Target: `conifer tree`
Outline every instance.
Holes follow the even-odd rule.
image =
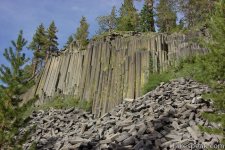
[[[143,32],[147,32],[149,31],[153,32],[155,31],[154,26],[154,20],[153,16],[154,18],[153,7],[153,0],[145,0],[145,3],[140,13],[140,31]]]
[[[88,42],[88,38],[89,30],[88,32],[89,26],[89,25],[86,20],[86,17],[83,16],[80,21],[80,26],[78,27],[74,37],[75,37],[76,41],[81,45],[81,49],[83,49],[87,46]]]
[[[0,86],[0,148],[4,149],[5,147],[7,150],[6,146],[9,141],[10,136],[11,138],[9,130],[11,130],[11,123],[15,112],[12,105],[10,100],[9,100],[5,94],[5,90]]]
[[[118,27],[117,27],[119,31],[136,31],[138,27],[138,14],[136,8],[134,7],[133,0],[124,0],[124,2],[121,7],[120,10],[120,16],[118,20]]]
[[[111,11],[111,14],[106,16],[101,16],[97,17],[97,19],[100,29],[99,27],[98,33],[100,34],[104,32],[108,32],[113,30],[116,29],[117,25],[117,20],[116,11],[116,7],[114,6]]]
[[[191,27],[195,26],[199,24],[205,24],[206,20],[210,17],[210,13],[211,14],[213,10],[214,4],[216,0],[182,0],[184,1],[180,1],[179,5],[180,5],[182,13],[184,14],[184,18],[186,26],[190,28]]]
[[[4,90],[6,97],[6,99],[9,99],[14,106],[17,106],[20,100],[19,95],[23,93],[24,91],[24,89],[27,85],[27,83],[23,81],[25,81],[27,76],[26,76],[24,71],[23,68],[29,60],[30,59],[26,57],[25,53],[23,53],[23,49],[27,42],[23,37],[23,34],[22,29],[19,33],[17,40],[11,42],[13,47],[9,47],[8,49],[5,49],[4,54],[3,54],[7,61],[9,62],[10,66],[7,66],[3,64],[0,67],[0,79],[3,83],[3,85],[1,85]]]
[[[116,8],[117,7],[113,6],[111,12],[110,16],[109,17],[109,31],[116,29],[117,25],[117,21]]]
[[[158,27],[160,32],[171,32],[172,30],[172,29],[176,28],[176,13],[173,9],[173,8],[171,4],[168,0],[160,0],[158,5],[156,9],[157,11],[157,21],[156,19],[157,25]]]
[[[72,35],[70,35],[67,40],[66,45],[65,43],[64,48],[67,48],[73,41],[74,40]]]
[[[57,45],[58,47],[58,41],[57,43],[58,36],[57,38],[56,34],[58,31],[55,25],[54,21],[52,21],[47,31],[47,44],[48,48],[47,51],[47,55],[48,55],[53,52],[58,50]],[[47,57],[48,59],[48,56]]]
[[[28,48],[32,50],[33,50],[33,56],[34,54],[33,58],[32,63],[33,61],[33,75],[35,75],[37,71],[38,71],[40,67],[41,68],[44,62],[45,57],[46,59],[47,47],[48,49],[47,42],[47,34],[45,28],[43,24],[40,24],[37,29],[34,35],[31,43],[29,44]]]

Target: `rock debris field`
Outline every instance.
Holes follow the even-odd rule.
[[[92,114],[84,111],[73,108],[62,110],[51,109],[48,111],[43,111],[41,110],[33,113],[29,118],[30,120],[25,128],[21,129],[20,132],[16,138],[21,137],[29,129],[34,128],[34,131],[23,146],[23,149],[28,150],[32,144],[36,144],[36,149],[45,150],[102,150],[106,149],[117,150],[147,150],[190,149],[188,145],[193,144],[208,146],[218,144],[220,140],[220,136],[201,132],[198,126],[214,127],[218,127],[218,124],[210,123],[201,117],[201,112],[212,112],[214,111],[209,101],[204,100],[201,96],[204,93],[211,92],[208,87],[190,79],[179,78],[166,83],[162,83],[154,90],[135,100],[129,99],[125,99],[124,102],[116,107],[108,113],[99,118],[95,119]],[[201,148],[192,148],[196,150]]]

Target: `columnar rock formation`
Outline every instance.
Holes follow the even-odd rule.
[[[202,53],[205,49],[201,49],[197,44],[190,44],[188,38],[183,35],[174,35],[158,34],[154,33],[144,35],[131,33],[124,35],[119,35],[113,34],[90,42],[87,49],[81,52],[74,42],[66,50],[55,56],[52,56],[46,65],[40,77],[39,81],[29,94],[31,93],[40,96],[39,104],[45,101],[47,97],[51,97],[58,94],[69,95],[73,95],[82,100],[86,100],[91,101],[93,105],[92,110],[96,117],[98,117],[107,112],[117,105],[121,103],[124,98],[135,98],[141,96],[143,86],[151,72],[160,72],[166,70],[168,66],[173,64],[180,58],[198,52]]]
[[[100,118],[94,119],[93,114],[85,112],[72,108],[65,110],[59,110],[51,109],[48,111],[39,111],[35,112],[30,116],[30,120],[28,124],[25,128],[21,129],[16,139],[18,139],[28,131],[34,127],[35,127],[35,131],[23,146],[23,149],[29,149],[32,144],[37,148],[34,149],[77,150],[128,150],[174,150],[205,149],[209,146],[224,149],[224,145],[218,145],[222,137],[218,135],[203,133],[199,130],[199,126],[219,128],[219,124],[211,123],[202,118],[201,113],[204,112],[215,112],[211,105],[210,101],[205,100],[201,97],[202,93],[211,91],[207,86],[206,86],[189,79],[179,78],[181,79],[172,80],[168,83],[163,83],[154,90],[139,98],[129,102],[125,101]]]

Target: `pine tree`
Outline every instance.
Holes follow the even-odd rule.
[[[157,9],[157,21],[156,19],[157,25],[158,27],[160,32],[171,32],[175,27],[176,29],[176,13],[173,9],[172,5],[171,4],[168,0],[160,0],[158,5],[156,9]]]
[[[26,82],[23,82],[26,80],[26,76],[24,76],[24,72],[23,68],[25,64],[29,61],[29,57],[28,59],[23,52],[23,48],[27,43],[27,41],[23,38],[23,34],[22,29],[19,33],[17,40],[11,42],[13,47],[14,48],[10,47],[7,49],[5,49],[4,54],[3,54],[7,61],[9,62],[10,66],[7,66],[3,64],[0,67],[0,79],[3,83],[2,88],[3,88],[7,99],[9,99],[14,106],[17,106],[20,100],[19,95],[23,93],[24,91],[24,87],[28,86]]]
[[[190,28],[191,27],[195,26],[199,24],[205,24],[206,20],[209,18],[211,13],[212,13],[214,4],[216,0],[183,0],[185,1],[180,1],[180,8],[183,14],[184,14],[184,18],[186,26]]]
[[[111,13],[109,17],[109,31],[116,29],[117,25],[117,19],[116,12],[116,8],[114,5],[111,11]]]
[[[124,0],[124,2],[121,7],[120,10],[120,16],[118,20],[118,27],[117,27],[119,31],[136,31],[138,27],[138,14],[136,8],[134,7],[133,0]]]
[[[57,38],[56,34],[58,31],[55,25],[54,21],[52,21],[47,31],[47,44],[48,48],[47,51],[47,55],[51,54],[53,52],[58,50],[57,45],[58,47],[58,41],[57,43],[58,36]],[[48,56],[47,57],[48,59]]]
[[[67,40],[66,45],[65,43],[64,48],[67,48],[73,41],[74,40],[72,35],[70,35]]]
[[[154,18],[153,9],[153,0],[145,0],[145,3],[141,11],[140,16],[140,31],[143,32],[149,32],[149,31],[153,32],[155,31],[154,24],[154,20],[153,16]]]
[[[45,61],[48,46],[47,45],[47,34],[45,30],[45,28],[43,24],[40,24],[37,29],[33,37],[32,41],[29,45],[28,48],[32,50],[33,50],[33,61],[32,59],[33,63],[33,75],[35,75],[39,69],[40,68],[42,68],[43,63],[44,65],[44,59]]]
[[[21,100],[20,98],[21,94],[22,94],[27,91],[27,89],[31,87],[32,83],[30,79],[31,78],[30,67],[31,66],[26,63],[30,60],[28,59],[22,49],[26,46],[27,42],[23,37],[23,33],[21,29],[16,40],[15,41],[11,41],[12,45],[12,47],[10,47],[4,51],[3,55],[8,62],[9,65],[4,65],[3,63],[0,67],[0,123],[0,148],[3,149],[11,149],[13,148],[9,148],[15,143],[12,143],[12,139],[14,136],[15,129],[17,128],[17,124],[21,118],[19,120],[20,114],[20,108],[18,105]]]
[[[9,141],[10,137],[13,138],[10,135],[9,129],[10,130],[12,130],[11,125],[12,120],[14,115],[15,115],[15,112],[12,105],[10,101],[5,94],[5,90],[0,86],[0,148],[5,149],[3,148],[7,149],[6,146],[6,145]]]
[[[180,19],[179,22],[178,26],[177,24],[178,30],[183,30],[185,28],[185,24],[183,19]]]
[[[87,22],[85,17],[83,16],[80,21],[80,25],[77,29],[76,34],[75,32],[75,37],[76,41],[80,44],[81,48],[81,49],[85,49],[86,45],[87,47],[88,41],[88,37],[89,31],[88,33],[89,25]]]
[[[117,20],[116,11],[116,7],[114,6],[111,11],[111,14],[107,16],[101,16],[97,17],[98,25],[99,23],[99,28],[98,33],[100,34],[104,32],[108,32],[113,30],[116,29],[117,25]]]

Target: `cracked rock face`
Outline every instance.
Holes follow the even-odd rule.
[[[167,83],[163,83],[154,90],[139,98],[134,100],[125,101],[103,116],[101,118],[95,119],[91,113],[81,111],[73,108],[65,110],[59,110],[51,109],[45,112],[43,111],[34,112],[30,117],[31,119],[28,126],[20,131],[22,132],[16,137],[19,138],[24,132],[33,126],[36,126],[34,132],[29,139],[23,146],[25,150],[29,149],[33,142],[36,144],[36,149],[72,150],[79,149],[93,150],[108,149],[129,149],[139,150],[160,149],[166,150],[169,149],[189,149],[188,145],[193,144],[213,145],[219,143],[221,137],[201,132],[198,127],[199,125],[209,127],[214,127],[218,125],[207,122],[201,117],[201,113],[205,111],[210,112],[214,111],[210,103],[201,97],[202,93],[208,92],[211,90],[206,86],[189,79],[180,78]]]

